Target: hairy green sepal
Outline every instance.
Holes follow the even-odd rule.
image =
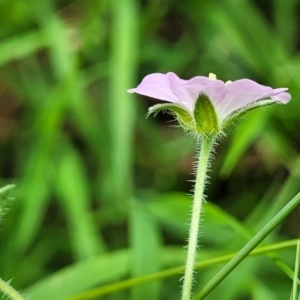
[[[209,135],[218,133],[219,131],[219,125],[218,118],[213,105],[210,100],[205,94],[201,94],[198,98],[195,105],[194,111],[194,115],[196,131],[201,134]]]
[[[195,130],[194,120],[193,119],[190,113],[181,106],[173,103],[165,103],[163,104],[157,104],[149,108],[148,113],[149,115],[153,113],[157,113],[161,111],[165,111],[168,110],[175,114],[177,119],[180,124],[181,127],[186,130]]]
[[[222,128],[220,129],[224,129],[235,121],[246,113],[259,107],[264,106],[270,106],[274,104],[278,104],[279,103],[272,99],[264,99],[250,104],[246,106],[231,113],[222,123]]]

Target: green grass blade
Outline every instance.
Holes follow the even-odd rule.
[[[161,264],[160,259],[161,255],[160,246],[160,235],[158,227],[154,217],[149,212],[144,205],[135,201],[132,203],[131,210],[131,218],[130,235],[131,245],[132,265],[131,272],[133,278],[142,276],[153,273],[158,272]],[[158,299],[158,297],[160,286],[159,282],[153,282],[135,288],[132,290],[131,297],[132,300],[142,300],[147,294],[147,299],[152,300]]]
[[[194,299],[202,299],[214,289],[234,268],[256,247],[261,243],[266,236],[284,220],[284,218],[288,216],[300,203],[300,191],[284,208],[251,239],[238,253],[225,267],[212,278],[210,282],[207,283],[200,293],[197,294]]]
[[[85,259],[89,257],[94,256],[105,250],[106,246],[101,236],[98,232],[96,224],[91,211],[91,197],[89,190],[88,178],[81,158],[77,152],[69,147],[64,147],[65,149],[64,154],[57,169],[57,177],[56,181],[57,193],[65,212],[66,217],[68,221],[71,243],[76,259]]]
[[[36,31],[21,35],[16,36],[8,40],[1,43],[0,46],[0,66],[1,66],[13,60],[17,59],[21,59],[29,55],[34,53],[47,45],[48,43],[47,37],[43,31]]]
[[[300,240],[297,244],[296,251],[296,256],[294,272],[293,282],[292,295],[292,300],[297,300],[298,288],[299,277],[300,261]]]
[[[135,115],[135,109],[134,98],[125,91],[135,85],[135,81],[137,64],[137,50],[139,21],[138,12],[137,1],[133,0],[114,0],[110,2],[112,10],[112,17],[113,23],[111,35],[111,41],[110,74],[109,97],[108,102],[110,117],[110,122],[107,129],[110,130],[111,138],[111,152],[110,156],[111,168],[111,184],[112,194],[115,201],[119,208],[124,209],[124,205],[128,205],[128,200],[130,199],[132,190],[132,155],[133,135]]]
[[[244,120],[239,124],[237,129],[236,129],[231,141],[231,145],[228,151],[222,166],[220,173],[222,177],[228,177],[242,155],[248,148],[258,137],[263,131],[268,121],[268,111],[259,110],[248,114],[246,120]]]
[[[215,25],[220,25],[220,28],[227,28],[222,33],[224,34],[226,42],[230,45],[232,51],[241,57],[247,64],[253,70],[258,73],[263,72],[263,70],[267,69],[269,74],[271,73],[278,63],[281,63],[285,60],[286,54],[283,49],[272,29],[269,25],[266,20],[253,1],[247,1],[227,0],[221,2],[214,6],[209,17],[213,19]]]
[[[37,141],[33,147],[27,160],[27,164],[25,167],[24,178],[22,182],[20,182],[16,195],[19,200],[17,203],[21,208],[11,239],[10,244],[18,251],[14,255],[22,253],[32,242],[38,232],[45,214],[46,207],[49,199],[49,182],[52,171],[52,166],[47,163],[49,163],[48,156],[48,150],[41,141]],[[43,176],[43,180],[41,180],[41,176]]]
[[[184,266],[177,266],[156,273],[143,276],[137,278],[133,278],[106,285],[83,293],[66,298],[65,300],[87,300],[94,299],[101,296],[106,295],[120,291],[126,289],[153,281],[162,279],[167,278],[173,276],[177,276],[182,274],[184,270]],[[299,240],[298,239],[292,240],[273,244],[262,247],[257,248],[252,251],[248,256],[255,256],[282,249],[293,247],[296,245]],[[235,253],[226,255],[214,258],[210,258],[203,261],[199,262],[194,266],[196,270],[202,269],[226,262],[233,258],[237,254]],[[173,251],[169,251],[166,247],[162,252],[163,256],[163,261],[167,261]],[[180,247],[181,256],[180,260],[184,258],[185,254]]]
[[[296,160],[295,160],[288,177],[282,185],[281,185],[279,190],[276,189],[276,194],[272,198],[268,195],[259,202],[247,218],[246,223],[247,226],[252,228],[257,231],[258,230],[280,210],[283,206],[287,204],[290,198],[299,191],[299,187],[300,175],[299,171],[300,167],[300,157]],[[269,204],[272,203],[272,205]]]
[[[23,292],[24,295],[29,295],[31,300],[39,300],[43,299],[52,300],[60,300],[73,294],[81,292],[98,284],[104,284],[110,281],[117,280],[128,273],[129,265],[129,254],[127,250],[120,250],[113,253],[101,255],[101,256],[88,259],[77,263],[59,271],[47,277],[27,288]]]
[[[275,0],[273,3],[274,7],[274,13],[276,26],[279,38],[280,38],[282,45],[284,45],[287,51],[291,53],[295,49],[296,45],[297,33],[297,22],[298,18],[297,11],[297,7],[299,4],[298,0],[283,1],[279,0]]]

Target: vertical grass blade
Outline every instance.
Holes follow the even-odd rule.
[[[48,149],[46,149],[41,141],[37,141],[33,146],[30,155],[27,160],[26,168],[24,174],[23,173],[24,178],[17,190],[17,204],[21,207],[20,214],[16,223],[15,230],[12,235],[10,240],[11,244],[17,253],[20,254],[27,249],[27,248],[32,242],[40,228],[43,218],[44,218],[46,206],[49,199],[49,183],[52,170],[52,164],[49,164],[48,154]],[[8,247],[7,251],[8,251],[7,255],[13,260],[16,253],[12,256]]]
[[[250,146],[254,141],[260,135],[264,129],[268,121],[268,111],[256,111],[248,115],[248,119],[243,121],[235,131],[235,133],[232,138],[231,145],[226,156],[224,161],[220,172],[222,177],[228,177],[242,155]]]
[[[61,203],[65,210],[65,214],[68,222],[72,249],[77,259],[85,259],[96,255],[105,250],[105,244],[100,234],[98,233],[96,224],[92,218],[91,203],[91,196],[89,193],[89,188],[87,175],[80,157],[76,151],[66,146],[66,151],[62,158],[58,167],[57,180],[56,179],[57,192],[61,199]]]
[[[132,157],[133,131],[135,116],[135,107],[133,97],[126,92],[128,88],[133,87],[136,73],[136,56],[138,35],[137,37],[138,21],[137,4],[135,0],[113,0],[111,3],[111,9],[113,23],[111,35],[112,38],[111,43],[110,71],[109,104],[110,122],[108,130],[111,132],[111,185],[114,201],[119,201],[119,205],[125,205],[126,201],[130,197],[132,186]]]
[[[160,267],[160,239],[159,230],[154,218],[149,212],[143,204],[136,201],[132,202],[131,221],[131,226],[130,231],[131,237],[131,259],[132,275],[134,278],[158,272]],[[137,287],[133,287],[130,300],[143,300],[146,294],[147,296],[147,300],[154,300],[158,299],[159,287],[160,287],[158,282],[154,281]]]
[[[293,281],[292,296],[291,300],[297,300],[298,286],[299,273],[300,263],[300,241],[298,241],[296,249],[296,258],[295,263],[294,276]]]
[[[293,0],[287,1],[275,0],[273,4],[274,6],[274,17],[276,24],[278,35],[282,43],[286,48],[287,52],[292,52],[296,48],[297,32],[297,19],[298,21],[297,7],[299,4],[299,0]]]

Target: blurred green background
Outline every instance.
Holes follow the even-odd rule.
[[[237,251],[286,203],[299,191],[300,185],[300,23],[300,1],[194,0],[189,1],[167,0],[96,0],[82,1],[0,0],[0,146],[1,186],[15,182],[17,186],[11,194],[14,200],[7,203],[8,210],[2,221],[0,236],[0,276],[5,280],[13,279],[11,284],[33,300],[56,300],[106,284],[150,274],[166,268],[183,264],[191,200],[186,194],[191,191],[195,156],[195,141],[184,133],[166,113],[145,120],[148,106],[157,102],[146,97],[130,95],[125,90],[134,87],[148,73],[173,71],[183,79],[214,72],[223,81],[249,78],[273,87],[288,87],[294,99],[286,106],[277,106],[252,112],[227,132],[228,136],[219,143],[212,165],[202,226],[200,260]],[[276,259],[265,256],[247,259],[207,299],[239,300],[252,299],[288,299],[293,282],[273,261],[293,268],[295,248],[274,253]],[[95,299],[134,300],[179,299],[182,273],[159,281],[155,280]],[[300,212],[299,208],[268,239],[269,243],[299,237]],[[199,271],[195,291],[199,290],[221,266],[217,265]]]

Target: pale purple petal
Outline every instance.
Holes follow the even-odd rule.
[[[213,80],[203,76],[198,76],[188,80],[181,79],[174,73],[170,72],[166,74],[156,73],[148,75],[144,78],[137,88],[128,90],[129,93],[136,93],[154,98],[179,104],[192,112],[196,101],[198,99],[199,95],[203,93],[209,97],[214,105],[217,105],[224,98],[226,91],[224,82],[220,80]]]
[[[172,91],[169,86],[168,82],[166,80],[166,74],[156,73],[152,73],[154,74],[147,75],[142,81],[136,88],[130,89],[127,91],[130,93],[137,93],[146,96],[175,103],[179,103],[180,102],[178,98]]]
[[[226,91],[224,82],[219,80],[213,80],[202,76],[198,76],[188,80],[183,80],[179,78],[176,74],[172,73],[168,73],[166,76],[171,90],[178,98],[180,102],[191,110],[193,110],[195,103],[198,98],[200,94],[204,94],[208,96],[212,100],[213,104],[217,103],[224,98]]]
[[[173,94],[175,94],[180,103],[186,107],[191,111],[193,110],[195,99],[197,96],[197,92],[194,91],[194,89],[190,89],[186,87],[187,80],[180,79],[175,73],[170,72],[166,74],[166,81],[169,86],[169,87]]]
[[[287,104],[291,99],[291,95],[289,93],[285,92],[285,91],[289,90],[286,88],[282,88],[273,90],[275,92],[273,93],[277,92],[279,94],[276,94],[273,96],[271,96],[271,100],[272,99],[278,102],[283,104]]]
[[[217,110],[221,119],[225,119],[228,115],[235,111],[244,107],[251,103],[258,101],[258,100],[270,98],[276,100],[280,102],[288,101],[289,100],[287,95],[283,95],[283,100],[281,101],[281,94],[288,94],[283,92],[287,89],[273,89],[267,86],[261,85],[251,80],[246,79],[242,79],[233,82],[226,85],[226,95],[222,101],[218,104]]]
[[[220,80],[213,80],[207,77],[199,76],[198,76],[188,80],[185,84],[187,90],[193,91],[194,99],[194,104],[200,94],[205,94],[211,101],[214,106],[217,107],[220,102],[222,101],[226,94],[226,90],[224,82]]]
[[[142,81],[136,88],[128,90],[129,93],[136,93],[158,99],[163,100],[181,105],[185,109],[193,113],[195,103],[200,94],[205,94],[211,101],[214,106],[220,122],[234,112],[244,108],[247,110],[247,106],[263,99],[270,99],[276,102],[284,104],[288,103],[291,97],[286,88],[273,89],[267,86],[261,85],[251,80],[245,79],[238,80],[227,84],[220,80],[216,80],[206,77],[198,76],[188,80],[181,79],[175,74],[171,72],[166,74],[158,73],[151,74],[145,77]]]

